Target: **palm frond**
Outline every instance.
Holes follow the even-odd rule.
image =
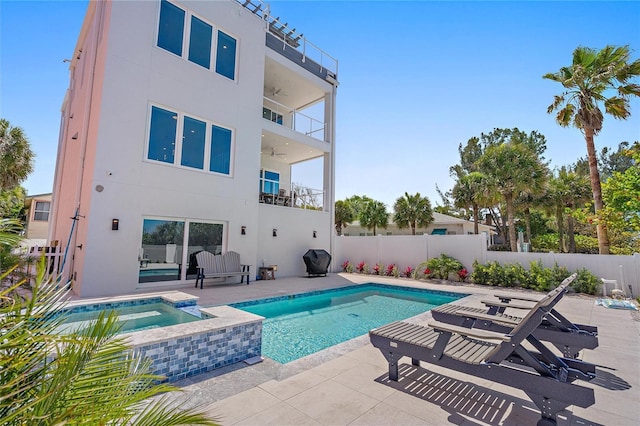
[[[627,119],[630,115],[629,102],[626,98],[622,97],[612,97],[607,99],[604,103],[605,107],[605,111],[612,116],[617,119]]]

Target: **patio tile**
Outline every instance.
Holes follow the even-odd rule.
[[[272,380],[261,385],[260,388],[268,392],[272,395],[283,401],[301,393],[317,385],[322,382],[328,379],[311,371],[307,371],[281,381]]]
[[[325,363],[319,366],[315,367],[311,370],[315,373],[326,378],[331,378],[336,376],[358,365],[360,361],[346,356],[342,356]]]
[[[281,402],[277,398],[262,389],[255,388],[246,391],[210,405],[205,409],[206,413],[216,418],[224,425],[231,425],[255,415],[276,405]]]
[[[416,426],[425,424],[424,420],[403,411],[392,405],[383,402],[377,405],[365,413],[348,425],[351,426],[386,426],[391,425]]]
[[[290,426],[318,426],[322,424],[285,403],[280,403],[272,407],[239,422],[234,424],[234,426],[258,426],[267,425]]]
[[[339,375],[335,376],[332,380],[378,400],[384,399],[394,392],[394,389],[375,382],[375,378],[387,372],[386,366],[383,368],[377,367],[370,364],[362,363]]]
[[[290,405],[306,414],[322,424],[331,425],[346,425],[362,415],[375,406],[378,401],[334,381],[330,380],[322,383],[307,391],[292,398],[287,401]]]

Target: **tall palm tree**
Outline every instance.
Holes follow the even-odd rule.
[[[338,236],[342,236],[342,229],[346,227],[350,223],[355,219],[354,211],[350,204],[348,200],[340,200],[335,202],[335,228]]]
[[[3,170],[0,174],[0,190],[8,190],[17,186],[26,179],[33,170],[34,153],[31,150],[29,142],[22,129],[18,127],[14,127],[5,119],[0,119],[0,170]]]
[[[426,227],[434,221],[430,200],[426,197],[422,197],[419,192],[412,196],[405,192],[404,196],[397,199],[394,205],[394,221],[399,229],[410,227],[413,235],[415,235],[417,226],[422,227]]]
[[[474,222],[474,234],[479,234],[479,225],[478,227],[480,209],[483,205],[486,198],[486,191],[485,178],[483,174],[479,172],[472,172],[458,177],[458,181],[454,185],[452,192],[455,207],[468,209],[471,208]]]
[[[508,233],[511,251],[517,251],[517,247],[515,227],[515,198],[519,193],[532,187],[539,176],[546,173],[546,168],[533,150],[523,143],[507,142],[508,143],[495,144],[487,147],[482,156],[478,161],[478,165],[483,174],[487,177],[487,183],[490,188],[501,195],[507,209]]]
[[[373,235],[376,236],[376,228],[387,228],[389,215],[386,210],[386,205],[379,201],[369,199],[363,206],[360,215],[360,222],[363,227],[373,230]]]
[[[640,96],[640,85],[629,82],[640,74],[640,60],[630,61],[630,50],[628,46],[607,46],[601,50],[579,47],[574,50],[572,65],[561,68],[558,72],[546,74],[542,77],[561,83],[566,90],[562,94],[554,96],[554,101],[548,108],[547,113],[557,111],[556,122],[563,127],[574,125],[584,134],[587,149],[591,186],[596,214],[603,209],[602,193],[594,138],[602,128],[604,117],[600,105],[604,105],[605,112],[617,119],[627,119],[630,115],[630,104],[629,100],[631,96]],[[605,221],[599,220],[597,224],[597,231],[600,254],[609,254],[609,240]]]

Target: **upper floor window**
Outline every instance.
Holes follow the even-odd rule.
[[[215,72],[230,79],[235,81],[236,53],[237,42],[235,38],[219,30],[215,33],[217,38],[215,53],[212,48],[214,33],[212,25],[173,4],[166,0],[161,0],[157,46],[184,58],[207,69],[211,69],[211,62],[212,54],[215,54]],[[182,46],[186,47],[184,52]]]
[[[261,169],[260,172],[260,188],[261,192],[269,194],[279,194],[279,184],[280,176],[278,172]]]
[[[209,171],[229,175],[230,171],[233,134],[232,130],[176,112],[153,106],[151,112],[147,159],[203,170],[206,163]],[[210,133],[206,132],[210,127]]]
[[[33,221],[48,221],[50,209],[50,202],[40,201],[35,202]]]
[[[221,31],[218,31],[217,55],[216,66],[216,72],[232,80],[236,79],[235,78],[236,43],[235,39]]]
[[[212,34],[212,26],[192,15],[191,22],[191,29],[189,51],[189,60],[208,69],[210,68]]]
[[[184,25],[185,11],[172,4],[167,1],[163,0],[161,6],[159,23],[158,40],[157,45],[162,48],[171,52],[179,56],[182,56],[183,37],[183,29]]]

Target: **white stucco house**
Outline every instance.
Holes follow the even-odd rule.
[[[261,265],[277,265],[278,277],[306,274],[302,256],[310,247],[332,251],[334,188],[337,61],[305,39],[300,33],[271,17],[269,5],[256,0],[195,1],[161,0],[155,1],[90,1],[77,44],[70,60],[70,84],[63,103],[48,241],[67,247],[63,275],[73,280],[73,291],[82,297],[120,294],[142,289],[195,283],[194,253],[203,250],[219,253],[235,250],[256,276]],[[309,187],[293,178],[295,168],[310,161],[321,163],[317,187]]]

